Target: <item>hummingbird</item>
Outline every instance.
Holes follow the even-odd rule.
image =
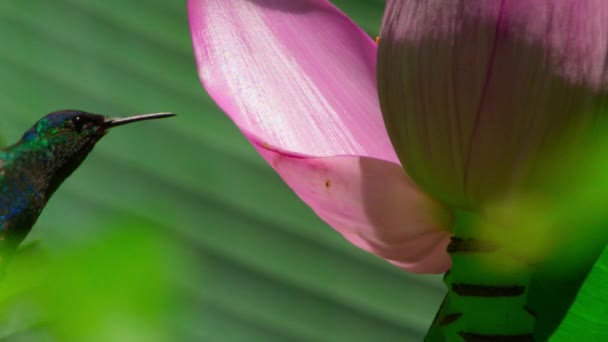
[[[100,139],[112,128],[140,121],[176,116],[172,113],[155,113],[113,118],[77,110],[61,110],[49,114],[40,119],[32,128],[25,132],[20,140],[15,144],[0,150],[0,265],[4,265],[30,231],[50,198],[62,183],[78,168]]]

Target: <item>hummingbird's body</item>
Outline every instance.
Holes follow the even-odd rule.
[[[137,121],[173,116],[170,112],[113,119],[80,111],[66,110],[49,114],[40,120],[15,144],[6,148],[0,152],[0,263],[10,256],[29,232],[51,196],[65,179],[75,171],[100,139],[105,135],[110,128]]]

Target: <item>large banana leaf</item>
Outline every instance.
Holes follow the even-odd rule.
[[[439,277],[410,275],[352,247],[304,206],[252,149],[229,120],[217,108],[201,88],[192,57],[185,1],[139,0],[5,0],[0,2],[0,131],[8,143],[14,141],[42,115],[55,109],[72,108],[113,115],[163,111],[178,112],[178,118],[119,129],[105,137],[82,167],[63,185],[45,210],[28,241],[38,241],[50,254],[96,239],[114,218],[137,218],[179,242],[193,271],[180,278],[187,308],[176,325],[178,340],[232,341],[421,341],[444,295]],[[335,2],[375,37],[385,4],[379,0],[343,0]],[[40,340],[44,325],[29,327],[13,323],[18,329],[2,331],[14,340]]]

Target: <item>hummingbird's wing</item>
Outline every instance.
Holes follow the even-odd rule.
[[[6,218],[8,213],[9,207],[7,199],[7,196],[5,196],[6,189],[5,188],[5,164],[4,160],[0,157],[0,251],[2,250],[2,244],[4,244],[5,234],[8,228],[8,221]],[[0,279],[3,277],[5,265],[4,259],[1,252],[0,253]]]
[[[6,183],[5,176],[6,172],[5,167],[5,163],[0,153],[0,239],[4,234],[7,227],[6,218],[9,208],[7,197],[5,194],[6,191],[5,186],[5,181]]]
[[[28,178],[27,170],[21,169],[14,170],[14,165],[10,160],[6,152],[0,151],[0,279],[1,275],[2,265],[13,255],[19,245],[28,234],[44,206],[43,196],[32,190],[32,185],[26,181],[22,181]]]
[[[0,149],[0,228],[2,228],[1,224],[3,221],[5,216],[8,209],[8,205],[6,193],[6,164],[3,158],[2,152]]]

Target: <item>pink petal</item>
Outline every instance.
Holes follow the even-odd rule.
[[[201,81],[210,95],[243,131],[250,132],[272,146],[294,152],[317,156],[348,155],[362,155],[390,161],[397,161],[383,123],[376,92],[376,43],[327,0],[189,0],[189,11],[192,36]]]
[[[379,256],[408,271],[419,273],[441,273],[449,269],[451,262],[446,250],[451,234],[443,227],[449,227],[452,218],[443,207],[413,186],[411,182],[399,165],[367,157],[344,156],[320,158],[306,157],[268,148],[264,144],[251,140],[264,158],[303,201],[309,205],[319,216],[357,247]]]
[[[449,223],[450,218],[445,209],[428,198],[411,184],[398,162],[385,130],[377,99],[375,63],[376,45],[370,38],[326,0],[189,0],[189,11],[192,35],[201,81],[211,96],[239,127],[266,160],[295,192],[322,218],[356,246],[382,257],[407,270],[430,273],[445,271],[451,265],[445,249],[450,235],[441,229]]]
[[[388,0],[381,36],[378,65],[381,102],[389,131],[396,149],[410,176],[429,194],[455,207],[477,207],[500,199],[528,179],[545,158],[564,150],[562,144],[579,129],[603,117],[608,80],[608,1],[604,0]]]

